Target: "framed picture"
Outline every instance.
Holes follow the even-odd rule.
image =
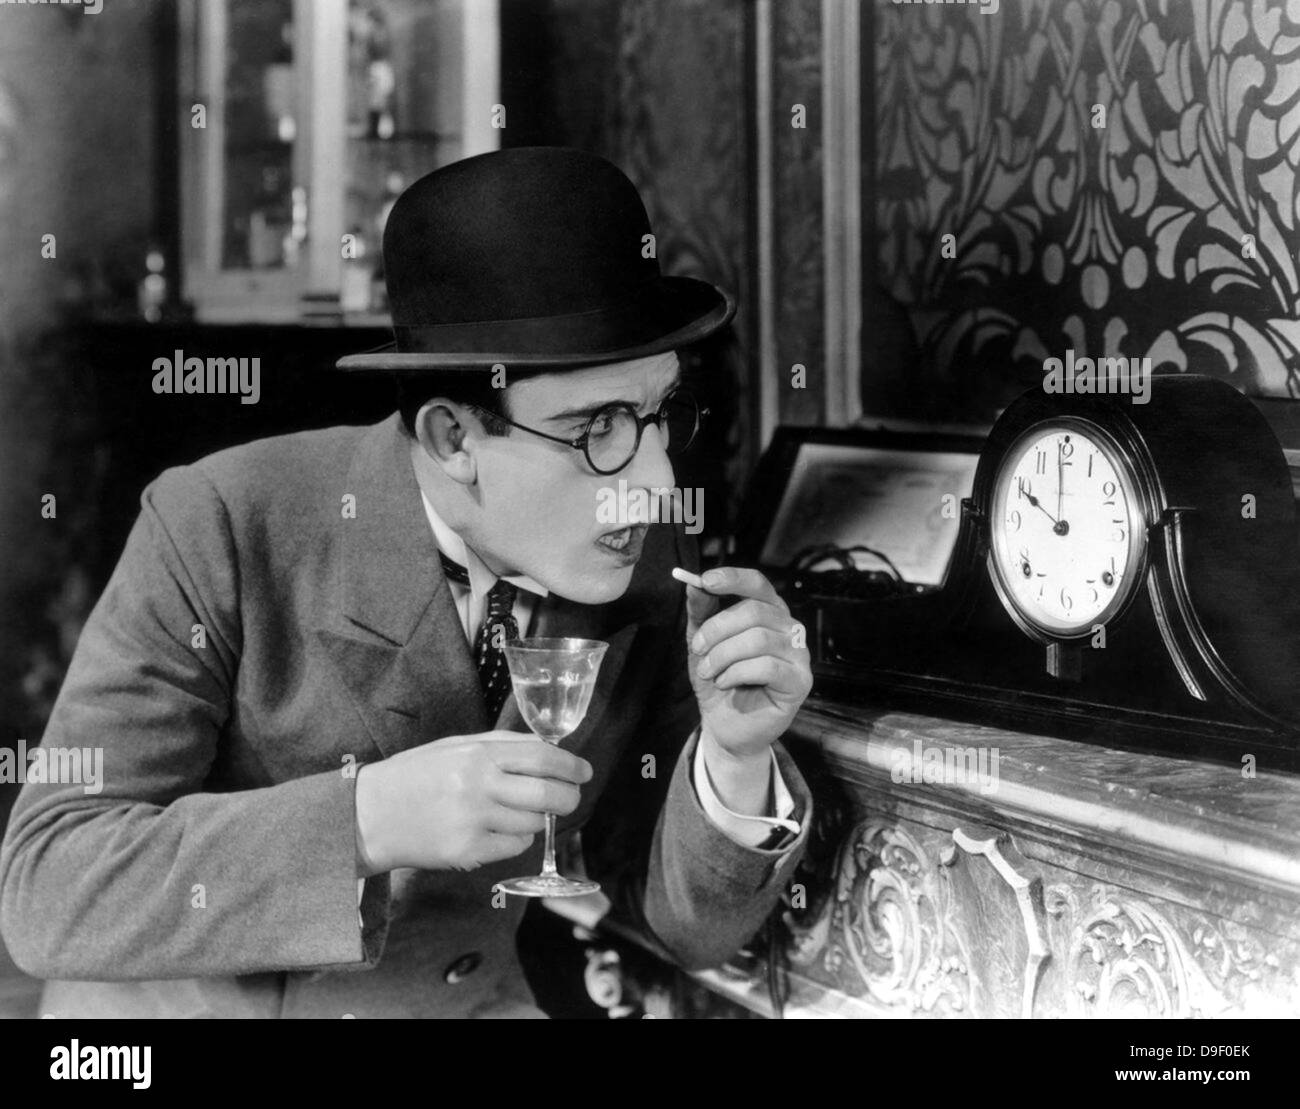
[[[762,461],[742,516],[746,528],[738,540],[738,554],[760,567],[778,574],[811,548],[828,545],[843,549],[865,546],[885,555],[907,583],[938,588],[943,584],[957,539],[961,502],[971,491],[982,442],[977,437],[860,429],[779,428]],[[877,556],[861,550],[852,554],[852,562],[863,570],[885,568]]]

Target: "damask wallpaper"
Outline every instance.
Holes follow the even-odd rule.
[[[874,276],[881,328],[902,310],[916,337],[910,364],[872,357],[871,314],[864,344],[864,392],[907,415],[984,421],[1017,392],[1041,380],[1043,360],[1066,352],[1151,358],[1155,371],[1185,370],[1218,375],[1254,395],[1300,398],[1300,2],[1291,0],[1002,0],[996,15],[975,6],[905,5],[879,0],[874,7],[874,103],[863,107],[874,119]]]
[[[757,454],[756,276],[753,263],[753,193],[748,88],[751,5],[744,0],[600,0],[508,0],[504,6],[503,95],[512,113],[503,144],[575,145],[615,161],[638,186],[657,236],[656,251],[664,272],[706,278],[736,295],[739,306],[734,324],[693,351],[692,385],[710,410],[710,437],[679,466],[678,483],[706,488],[703,544],[716,547],[730,527],[730,515]]]
[[[776,418],[778,423],[814,425],[824,422],[826,339],[824,327],[823,178],[821,0],[782,0],[771,7],[772,100],[770,120],[755,119],[758,126],[768,126],[772,144],[773,328],[778,385]],[[793,365],[805,365],[808,378],[803,388],[787,387]],[[802,129],[791,126],[793,107],[802,104],[808,116]]]

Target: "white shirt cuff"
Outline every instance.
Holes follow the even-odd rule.
[[[775,752],[770,750],[775,806],[775,814],[769,817],[738,814],[727,808],[718,797],[708,774],[702,733],[697,729],[698,740],[694,760],[693,778],[697,796],[707,816],[722,831],[735,841],[745,846],[756,847],[769,838],[774,830],[783,829],[798,835],[801,824],[789,818],[795,809],[794,801],[780,772]]]

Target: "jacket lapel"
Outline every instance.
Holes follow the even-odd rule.
[[[340,519],[341,551],[334,603],[315,631],[373,742],[387,756],[443,736],[481,732],[487,725],[476,674],[422,505],[405,438],[395,415],[366,432],[355,453],[344,491],[355,496],[356,518]]]

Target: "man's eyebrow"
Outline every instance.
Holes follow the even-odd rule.
[[[610,405],[621,403],[637,408],[637,404],[630,399],[614,397],[587,405],[562,411],[544,418],[548,421],[558,421],[589,418]],[[681,376],[679,372],[672,382],[663,388],[656,400],[655,404],[661,403],[666,395],[681,384]]]

